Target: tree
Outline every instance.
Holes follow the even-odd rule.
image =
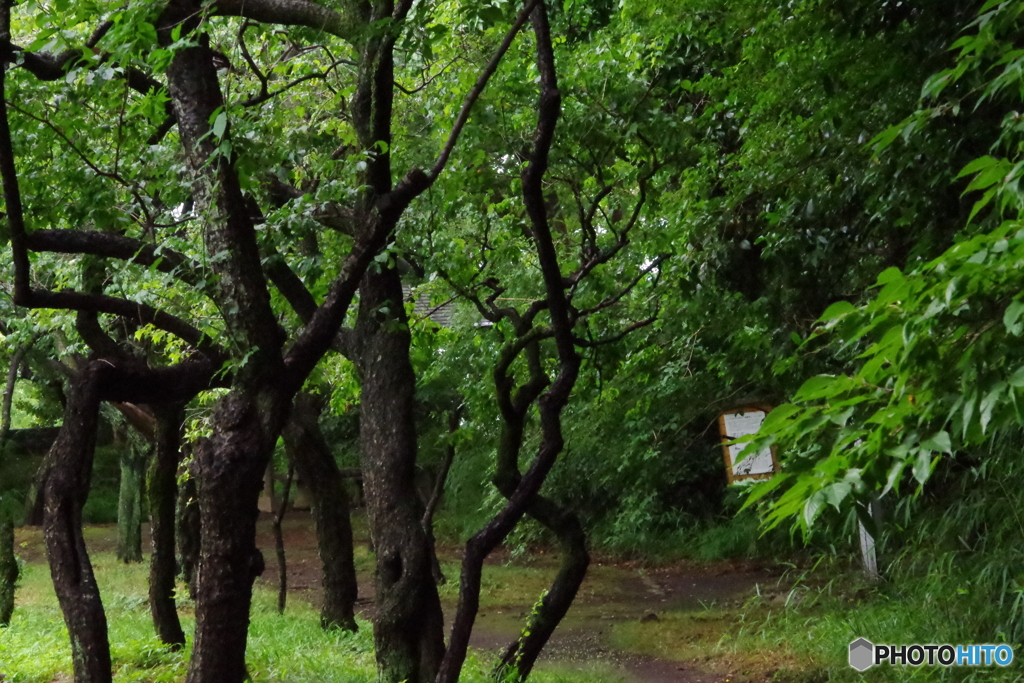
[[[392,181],[392,121],[396,43],[406,28],[411,2],[347,3],[336,11],[299,0],[286,3],[220,3],[214,9],[187,2],[170,2],[151,15],[148,6],[133,7],[104,22],[78,47],[54,55],[11,46],[11,6],[5,2],[0,33],[6,60],[21,64],[15,82],[23,88],[22,73],[49,83],[75,72],[90,87],[95,77],[123,79],[122,110],[131,90],[142,96],[131,103],[165,121],[147,140],[156,147],[175,125],[184,160],[185,176],[152,184],[142,163],[120,168],[122,143],[146,144],[137,121],[122,124],[98,148],[110,151],[97,165],[63,131],[65,111],[47,117],[18,106],[18,114],[43,125],[56,145],[74,152],[84,189],[100,188],[84,219],[98,229],[84,229],[40,204],[31,181],[27,215],[22,204],[21,182],[54,171],[47,159],[20,175],[9,116],[13,101],[6,82],[4,106],[0,114],[0,163],[15,272],[14,301],[22,307],[76,311],[93,355],[72,380],[64,424],[50,456],[44,520],[51,571],[72,640],[76,681],[110,680],[110,660],[102,608],[81,533],[81,509],[87,488],[98,407],[102,400],[160,405],[181,403],[217,385],[227,388],[210,417],[210,434],[195,448],[194,461],[202,527],[196,634],[188,681],[240,681],[245,677],[244,648],[252,582],[263,565],[253,540],[259,482],[294,395],[336,339],[359,282],[363,281],[356,335],[368,364],[376,357],[395,359],[366,374],[366,383],[389,381],[385,372],[407,361],[402,334],[380,326],[378,308],[400,298],[392,269],[365,272],[387,243],[409,203],[433,184],[444,168],[477,98],[533,6],[524,10],[467,97],[446,144],[428,172],[413,167],[398,184]],[[240,37],[252,21],[322,30],[343,40],[356,65],[349,115],[354,147],[338,154],[360,158],[343,218],[349,239],[339,239],[338,258],[319,305],[284,260],[270,258],[265,276],[263,250],[273,249],[273,239],[261,242],[250,206],[263,192],[237,130],[247,126],[246,109],[270,101],[312,74],[271,92],[268,77],[249,59],[261,93],[241,103],[224,99],[210,24],[219,16],[243,18]],[[79,254],[123,261],[128,267],[120,283],[144,292],[147,282],[176,280],[202,294],[202,302],[181,299],[158,306],[123,297],[34,281],[29,252]],[[432,679],[440,654],[439,629],[427,644],[395,620],[409,605],[382,583],[376,629],[382,676],[420,680]],[[376,511],[397,503],[406,489],[410,432],[401,431],[366,454],[366,462],[380,462],[376,482],[391,476],[398,486],[370,487]],[[425,559],[418,514],[410,528],[371,512],[373,522],[398,552]],[[271,279],[303,320],[289,333],[279,323],[267,281]],[[130,346],[139,334],[164,355],[165,366],[149,367]],[[94,20],[98,8],[55,12],[53,22]],[[411,386],[407,372],[394,389],[409,396],[396,419],[408,425]],[[379,552],[381,574],[387,576],[396,559],[386,544]],[[429,579],[412,588],[430,605],[438,599]],[[187,317],[215,311],[218,323],[196,328]],[[175,217],[175,196],[193,210],[183,223]],[[129,218],[128,228],[104,228],[111,217]],[[189,255],[173,248],[190,242],[204,247]],[[115,325],[97,324],[99,314],[114,316]],[[168,104],[160,108],[164,77]],[[102,95],[94,104],[117,102]]]

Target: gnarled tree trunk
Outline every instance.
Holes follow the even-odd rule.
[[[200,555],[196,597],[196,632],[186,683],[238,683],[246,679],[245,655],[253,582],[264,570],[264,560],[255,543],[258,502],[265,470],[274,447],[273,426],[263,423],[260,403],[270,399],[256,393],[236,390],[219,400],[213,419],[213,436],[198,443],[195,458],[197,489],[201,521]],[[287,406],[280,406],[268,414],[281,414]]]
[[[321,626],[326,629],[337,628],[355,631],[354,606],[358,591],[354,562],[352,532],[348,497],[344,481],[328,444],[324,438],[318,423],[321,405],[317,398],[301,392],[294,400],[290,419],[283,433],[287,454],[312,498],[312,513],[317,535],[319,555],[322,564],[324,600],[321,612]]]
[[[547,297],[543,303],[550,316],[550,330],[534,326],[536,303],[530,314],[522,315],[513,310],[494,311],[498,317],[511,317],[517,337],[503,349],[494,373],[498,403],[503,422],[495,482],[508,500],[502,510],[468,541],[463,559],[459,603],[453,623],[449,647],[438,679],[439,683],[457,683],[467,652],[469,636],[479,607],[479,593],[483,560],[507,535],[526,511],[553,527],[567,549],[563,568],[521,637],[508,648],[496,673],[504,681],[511,672],[517,681],[525,680],[544,645],[572,602],[589,564],[582,531],[575,517],[537,494],[564,443],[560,419],[577,379],[581,362],[572,333],[575,313],[569,303],[550,228],[542,183],[561,107],[545,1],[539,0],[531,13],[541,87],[538,117],[530,158],[522,174],[523,195]],[[518,462],[522,448],[526,415],[536,401],[541,425],[541,444],[525,475],[519,473]],[[558,374],[551,382],[540,357],[539,340],[550,337],[554,339],[558,357]],[[510,370],[512,364],[525,351],[530,380],[517,388]]]
[[[105,614],[82,532],[82,511],[88,492],[95,445],[99,406],[98,386],[105,365],[100,361],[90,361],[71,382],[62,430],[50,451],[52,463],[44,488],[44,537],[53,582],[71,641],[75,683],[109,683],[111,679],[111,662]]]
[[[177,572],[175,557],[175,508],[177,488],[177,469],[181,458],[180,447],[180,436],[184,415],[183,404],[175,404],[167,406],[154,406],[155,419],[155,452],[149,475],[148,485],[152,543],[149,580],[149,603],[155,629],[161,641],[176,650],[185,645],[185,638],[175,604],[175,581]]]
[[[361,382],[361,455],[367,511],[376,550],[376,611],[374,617],[374,634],[380,683],[426,683],[434,681],[443,653],[443,616],[431,568],[430,549],[421,524],[423,509],[416,492],[414,474],[417,449],[414,413],[415,379],[409,358],[410,337],[403,306],[400,280],[396,269],[385,269],[377,273],[368,273],[362,281],[359,316],[356,327],[356,360]]]
[[[550,588],[530,616],[528,623],[519,637],[506,648],[496,669],[496,678],[507,681],[507,672],[514,672],[516,681],[525,681],[550,637],[571,606],[586,575],[590,559],[587,551],[584,531],[576,515],[548,498],[538,495],[528,510],[528,514],[556,534],[562,547],[562,564]],[[504,495],[510,496],[515,492],[511,490],[503,490]]]

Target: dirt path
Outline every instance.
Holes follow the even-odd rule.
[[[592,667],[622,678],[624,683],[737,683],[769,680],[764,673],[738,677],[722,666],[705,660],[680,662],[626,651],[615,646],[614,630],[624,625],[655,626],[660,617],[671,619],[681,613],[700,612],[705,606],[742,601],[758,590],[777,590],[779,574],[741,562],[709,565],[680,564],[653,570],[634,563],[616,563],[598,558],[593,562],[575,602],[538,661],[538,669],[580,670]],[[481,607],[470,645],[478,650],[496,656],[518,635],[533,604],[557,571],[558,557],[542,552],[510,562],[507,554],[494,556],[485,568]],[[318,606],[321,601],[321,574],[315,536],[308,512],[289,512],[283,526],[288,564],[289,594]],[[368,620],[373,608],[373,559],[367,549],[366,531],[356,526],[356,553],[360,599],[357,607]],[[279,583],[270,522],[264,515],[258,526],[258,544],[263,550],[267,565],[258,583],[273,590]],[[88,526],[85,536],[91,552],[113,552],[116,547],[116,526]],[[45,562],[40,529],[19,529],[19,553],[28,562]],[[447,576],[458,576],[459,547],[442,547],[438,549]],[[446,615],[454,611],[458,590],[449,584],[441,590]],[[716,643],[722,625],[709,624],[702,635]],[[148,527],[143,538],[146,549],[149,543]]]
[[[724,671],[709,671],[691,662],[679,662],[615,649],[610,632],[617,623],[656,621],[660,612],[698,611],[711,604],[741,600],[753,594],[757,587],[776,586],[779,576],[762,568],[743,564],[722,563],[712,566],[681,565],[651,570],[635,564],[597,561],[593,563],[575,603],[538,660],[538,668],[557,669],[595,667],[618,674],[625,683],[717,683],[729,680],[732,675]],[[536,598],[558,569],[558,557],[539,555],[526,562],[515,562],[506,572],[495,568],[509,558],[500,556],[491,563],[493,570],[485,570],[483,602],[471,641],[473,648],[496,655],[518,635]],[[289,592],[317,605],[320,601],[320,572],[315,539],[307,513],[290,513],[283,526],[288,557]],[[362,546],[358,550],[360,609],[368,619],[372,608],[372,560]],[[271,551],[273,544],[269,523],[261,523],[259,541],[267,558],[267,569],[259,581],[268,587],[277,586],[277,568]],[[458,548],[442,547],[439,551],[448,576],[458,575]],[[441,590],[446,614],[453,613],[457,596],[453,586]]]

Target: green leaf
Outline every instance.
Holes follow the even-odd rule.
[[[769,493],[776,489],[793,475],[785,473],[780,473],[767,480],[756,484],[748,490],[748,494],[743,504],[740,509],[741,511],[749,507]]]
[[[992,388],[982,401],[980,407],[980,415],[981,427],[983,434],[986,430],[991,420],[992,414],[997,404],[1007,388],[1008,384],[1001,381],[994,384]]]
[[[886,484],[880,495],[884,495],[889,491],[894,489],[898,490],[899,481],[903,472],[907,464],[907,460],[899,459],[894,462],[889,471]]]
[[[1024,366],[1020,367],[1008,378],[1008,384],[1013,387],[1024,387]]]
[[[948,453],[952,451],[952,446],[949,434],[945,431],[939,431],[921,444],[922,449],[932,452],[937,452]]]
[[[967,222],[971,223],[976,215],[989,204],[994,197],[996,193],[997,188],[993,187],[986,191],[982,197],[974,203]]]
[[[799,388],[794,397],[794,401],[807,401],[837,394],[844,388],[836,381],[837,377],[830,375],[819,375],[809,379]]]
[[[852,485],[846,482],[837,482],[823,489],[824,498],[827,503],[839,510],[842,502],[853,490]]]
[[[924,485],[931,474],[933,462],[933,457],[931,452],[922,448],[918,453],[913,468],[913,475],[920,485]]]
[[[1021,320],[1022,313],[1024,313],[1024,301],[1019,300],[1015,300],[1010,303],[1005,312],[1003,318],[1003,323],[1009,333],[1015,336],[1019,336],[1024,328],[1024,321]]]
[[[806,526],[810,527],[822,508],[826,501],[824,492],[820,490],[809,497],[806,502],[803,509],[803,519]]]
[[[222,110],[217,115],[212,127],[212,130],[215,137],[222,138],[226,130],[228,119],[227,112]]]
[[[767,415],[760,428],[759,434],[769,434],[778,431],[785,423],[788,418],[802,411],[802,408],[793,404],[783,404],[776,407]]]
[[[977,173],[992,166],[998,162],[998,160],[991,156],[986,155],[982,157],[975,159],[969,163],[958,173],[957,178],[961,178],[965,176]]]
[[[818,322],[826,322],[843,316],[857,310],[855,306],[847,301],[838,301],[828,307],[818,320]]]

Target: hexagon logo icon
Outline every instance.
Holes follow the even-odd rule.
[[[862,672],[873,666],[874,652],[874,645],[869,641],[864,638],[858,638],[850,643],[849,648],[849,665],[857,671]]]

